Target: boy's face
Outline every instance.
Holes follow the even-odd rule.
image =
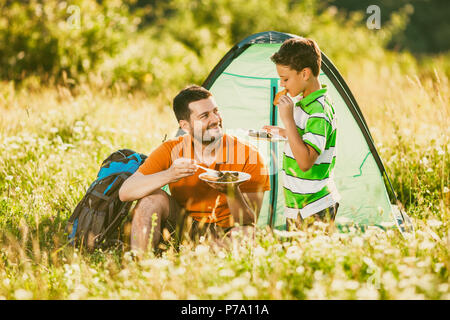
[[[276,66],[277,72],[280,78],[281,86],[287,90],[291,97],[295,97],[305,90],[309,79],[310,72],[310,68],[304,68],[303,70],[299,71],[292,69],[288,66],[282,65],[277,64]]]
[[[218,110],[218,106],[212,97],[189,103],[189,108],[191,112],[189,121],[184,120],[180,120],[180,126],[192,136],[199,141],[205,144],[208,144],[219,139],[223,136],[222,127],[222,119]]]

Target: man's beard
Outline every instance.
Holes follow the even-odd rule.
[[[201,130],[196,130],[197,128],[193,129],[191,133],[195,140],[205,145],[208,145],[212,143],[216,143],[218,141],[223,137],[222,124],[220,123],[214,128],[210,128],[206,129],[203,133]]]

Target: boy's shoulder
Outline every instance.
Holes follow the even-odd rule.
[[[330,120],[331,120],[336,117],[335,116],[335,111],[332,100],[330,98],[327,94],[325,94],[321,96],[312,101],[308,104],[304,106],[302,106],[303,111],[310,117],[313,116],[319,116],[324,115]]]

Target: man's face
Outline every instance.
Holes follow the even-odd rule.
[[[277,72],[280,78],[281,86],[288,90],[291,97],[295,97],[305,90],[309,76],[309,69],[305,67],[302,71],[298,71],[287,66],[277,64],[276,66]]]
[[[208,98],[189,103],[189,106],[191,112],[189,121],[180,120],[183,129],[193,136],[196,140],[201,142],[204,144],[208,144],[219,139],[223,136],[222,127],[222,119],[219,113],[217,105],[212,96]],[[181,121],[185,122],[182,125]]]

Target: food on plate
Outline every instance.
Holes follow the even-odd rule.
[[[209,181],[216,182],[233,182],[239,180],[239,172],[236,172],[232,171],[226,172],[218,171],[218,175],[217,176],[209,175],[204,175],[202,178]]]
[[[249,130],[249,136],[253,137],[262,138],[272,138],[273,136],[273,134],[264,130]]]
[[[231,182],[239,180],[239,172],[220,172],[219,170],[219,182]]]

